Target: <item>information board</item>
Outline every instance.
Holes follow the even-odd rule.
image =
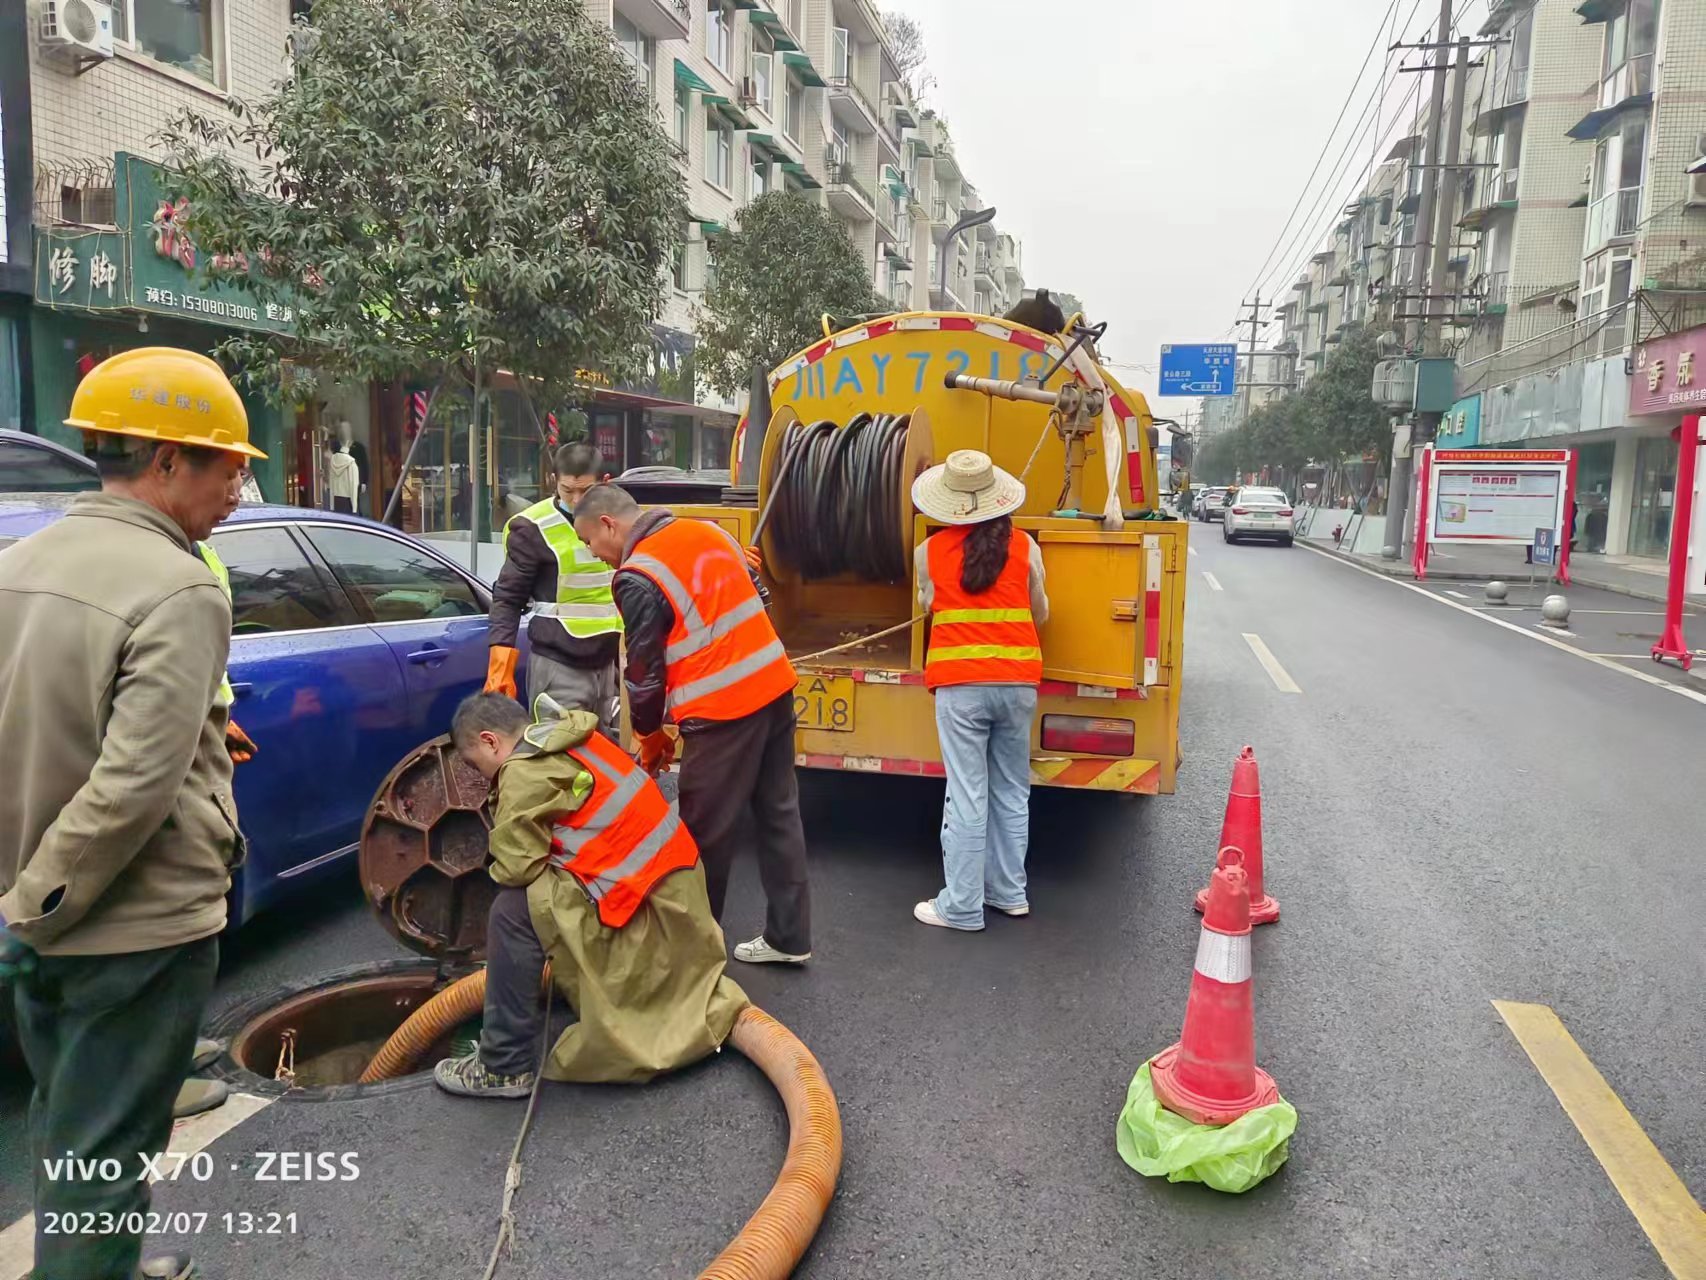
[[[1556,530],[1561,522],[1564,481],[1562,467],[1501,469],[1440,463],[1433,469],[1434,503],[1431,524],[1432,540],[1437,543],[1491,541],[1529,543],[1537,526]]]

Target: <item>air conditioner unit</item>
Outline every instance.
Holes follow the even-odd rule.
[[[1684,202],[1686,207],[1697,207],[1706,206],[1706,133],[1697,138],[1696,153],[1698,158],[1690,165]]]
[[[114,54],[112,5],[96,0],[42,0],[40,43],[44,57],[80,65],[92,60],[109,60]]]

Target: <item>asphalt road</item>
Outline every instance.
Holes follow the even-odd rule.
[[[1668,1274],[1624,1202],[1489,1001],[1508,998],[1550,1005],[1697,1198],[1706,1193],[1701,849],[1706,819],[1697,781],[1706,707],[1301,548],[1225,545],[1193,528],[1182,785],[1178,796],[1144,800],[1038,791],[1032,803],[1032,917],[966,936],[917,926],[909,908],[936,889],[939,786],[900,779],[811,775],[804,781],[814,865],[817,961],[804,973],[741,969],[749,993],[812,1046],[839,1092],[848,1153],[838,1198],[800,1275],[818,1280],[982,1276],[1524,1277],[1659,1280]],[[296,1212],[297,1234],[260,1241],[211,1228],[194,1244],[209,1277],[477,1277],[484,1266],[520,1107],[450,1100],[428,1089],[354,1103],[276,1103],[216,1142],[216,1179],[160,1188],[157,1208]],[[732,1055],[647,1089],[547,1088],[528,1148],[516,1250],[501,1278],[695,1275],[759,1202],[782,1158],[780,1105],[754,1069]],[[1255,938],[1259,1057],[1302,1117],[1285,1170],[1243,1198],[1141,1179],[1114,1152],[1114,1123],[1132,1072],[1178,1036],[1199,925],[1188,904],[1209,870],[1233,754],[1254,743],[1263,769],[1268,885],[1284,914]],[[304,973],[396,953],[349,888],[253,924],[228,965],[219,998],[230,1001]],[[256,1183],[256,1151],[356,1151],[363,1174],[355,1184]],[[749,937],[762,913],[750,868],[733,895],[728,932]],[[1,1157],[0,1223],[22,1210],[16,1158]],[[0,1150],[17,1151],[20,1093],[0,1089]],[[1301,692],[1282,693],[1244,635],[1257,635]]]

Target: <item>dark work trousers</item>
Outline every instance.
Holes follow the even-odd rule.
[[[488,1071],[499,1076],[518,1076],[536,1070],[546,1010],[541,995],[541,975],[546,956],[531,921],[525,887],[499,887],[489,910],[487,940],[487,985],[480,1043],[480,1062]]]
[[[190,1066],[202,1014],[218,972],[218,940],[211,937],[188,944],[137,953],[81,956],[40,956],[35,972],[16,981],[14,995],[21,1045],[35,1085],[29,1113],[35,1184],[35,1280],[131,1280],[141,1256],[141,1232],[102,1231],[101,1214],[112,1214],[122,1228],[124,1215],[147,1212],[151,1198],[141,1155],[154,1156],[166,1148],[171,1133],[173,1103]],[[106,1159],[117,1162],[118,1177],[47,1166],[69,1154],[93,1166]],[[60,1215],[95,1214],[94,1221],[61,1219]]]
[[[800,955],[811,952],[810,896],[805,844],[795,772],[795,715],[791,691],[758,711],[731,722],[697,722],[684,735],[679,791],[680,815],[699,847],[713,913],[721,920],[730,873],[741,843],[743,818],[752,815],[759,872],[767,900],[765,940],[779,951]]]

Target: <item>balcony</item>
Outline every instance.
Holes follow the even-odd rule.
[[[1469,229],[1480,229],[1497,212],[1517,209],[1518,170],[1510,169],[1490,176],[1480,198],[1459,218],[1457,226]]]
[[[857,178],[853,164],[838,153],[832,150],[826,153],[825,167],[826,175],[825,184],[831,209],[844,219],[857,223],[872,222],[876,215],[876,204],[872,195]]]
[[[1653,83],[1654,54],[1646,54],[1630,58],[1602,82],[1599,104],[1602,108],[1615,106],[1652,93]]]
[[[937,239],[942,239],[953,224],[957,222],[961,213],[959,207],[942,198],[937,198],[932,203],[931,221],[933,233]]]
[[[850,74],[830,75],[828,82],[831,110],[834,118],[864,134],[876,133],[881,127],[881,120],[872,98]]]
[[[993,293],[999,291],[1002,286],[992,255],[986,252],[980,252],[976,259],[975,275],[977,284]]]
[[[1611,192],[1588,205],[1584,253],[1592,253],[1614,240],[1633,238],[1639,226],[1640,187],[1630,187]]]
[[[644,35],[659,41],[689,39],[693,6],[690,0],[614,0],[615,11],[623,15]]]

